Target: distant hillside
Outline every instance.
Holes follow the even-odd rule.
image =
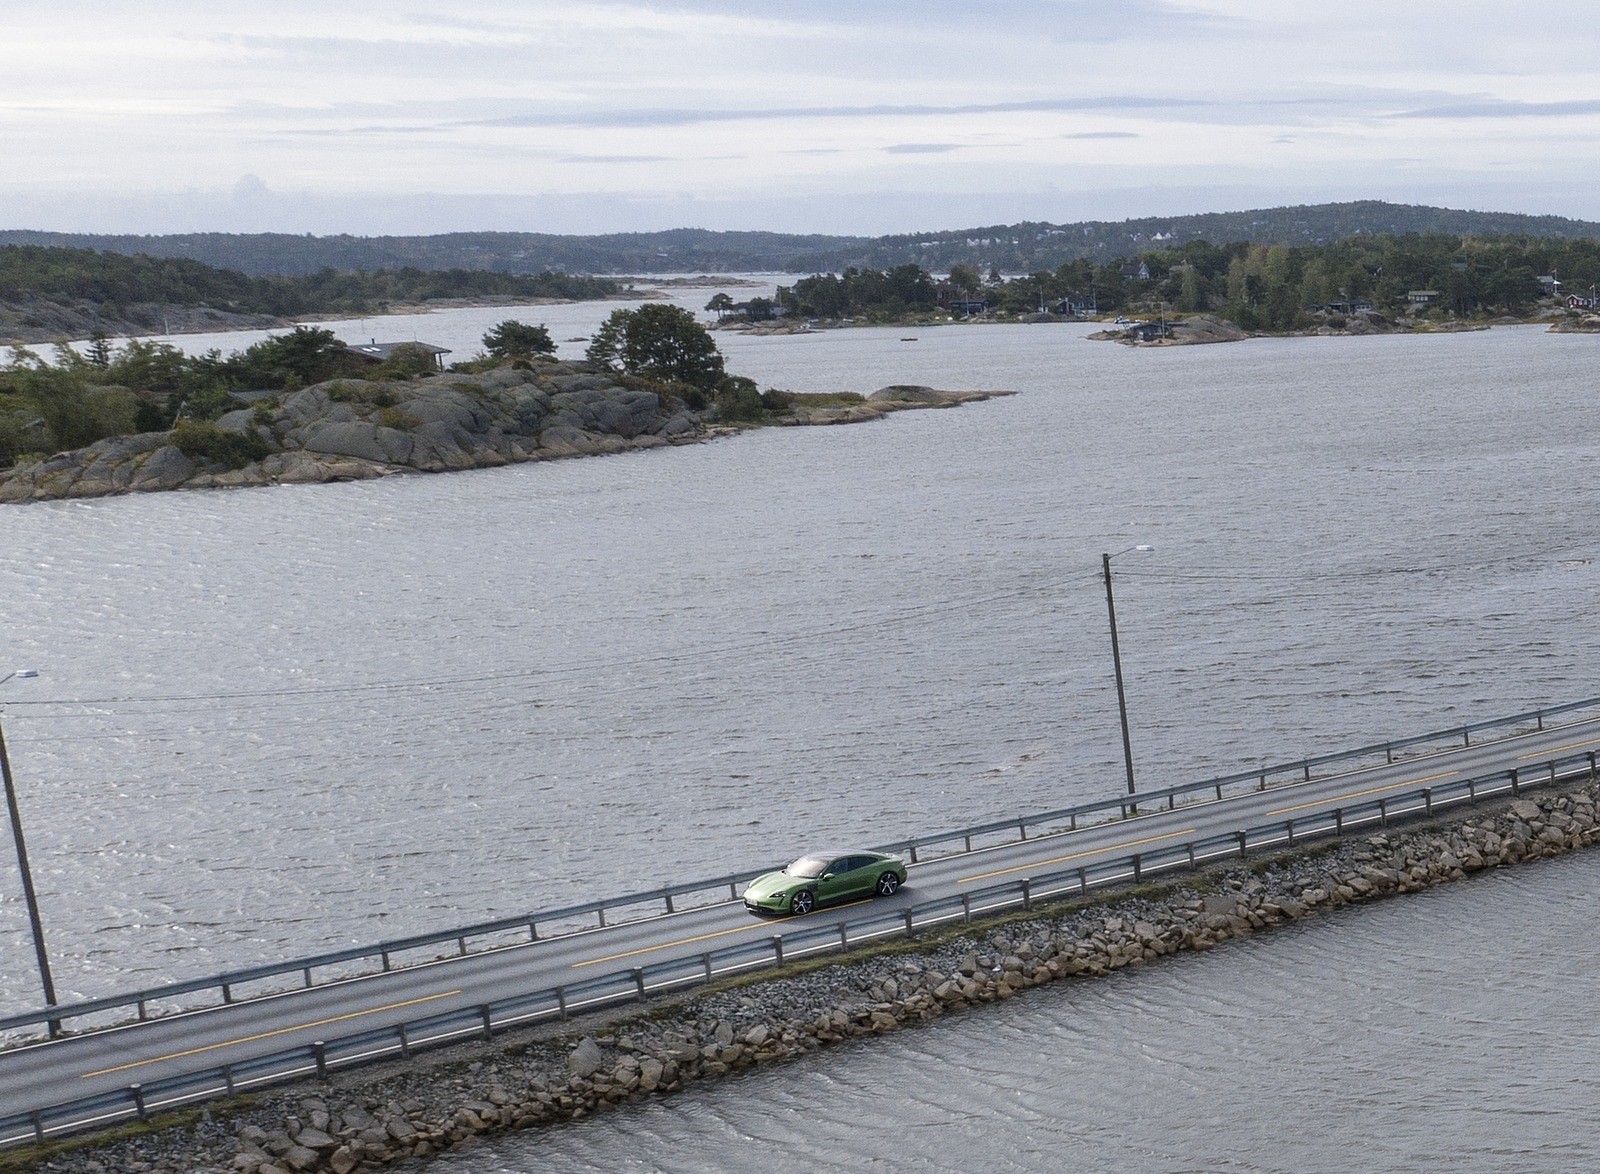
[[[0,243],[0,345],[87,336],[97,330],[110,334],[156,333],[177,330],[253,329],[274,326],[286,318],[311,314],[375,313],[400,305],[453,299],[588,300],[612,296],[620,286],[614,279],[545,271],[529,275],[487,271],[481,268],[348,270],[322,269],[306,276],[252,275],[186,258],[88,249]]]
[[[191,260],[252,275],[306,276],[324,270],[453,269],[517,275],[547,272],[604,275],[768,271],[803,273],[914,263],[929,271],[946,272],[957,262],[988,272],[1028,273],[1084,258],[1100,263],[1201,238],[1215,245],[1244,241],[1260,244],[1321,244],[1363,235],[1444,233],[1456,237],[1513,236],[1572,239],[1600,237],[1600,224],[1562,218],[1361,201],[1231,212],[1064,224],[1033,222],[873,238],[681,229],[662,232],[579,236],[500,232],[378,237],[211,233],[158,236],[111,236],[0,230],[0,244],[66,247]]]
[[[834,250],[863,250],[871,243],[867,238],[679,229],[664,232],[586,236],[499,232],[379,237],[201,233],[158,236],[121,236],[0,230],[0,245],[26,245],[92,249],[115,253],[189,259],[251,275],[309,276],[324,270],[473,270],[512,275],[558,272],[573,274],[619,274],[784,271],[795,256]]]
[[[851,248],[815,256],[814,269],[840,268],[838,261],[881,267],[912,261],[931,271],[945,272],[955,262],[1012,273],[1033,272],[1083,258],[1098,263],[1201,240],[1220,246],[1237,242],[1292,245],[1327,244],[1358,236],[1442,233],[1454,237],[1518,236],[1567,239],[1600,238],[1600,224],[1558,217],[1471,211],[1370,201],[1360,201],[1119,221],[1090,221],[1064,225],[1034,222],[939,233],[909,234],[877,238],[859,259]]]

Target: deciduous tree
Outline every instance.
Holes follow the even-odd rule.
[[[723,359],[709,333],[687,309],[663,303],[647,303],[636,309],[616,309],[594,335],[586,355],[591,361],[648,378],[683,383],[708,391],[715,389],[724,374]]]
[[[530,358],[536,355],[553,354],[557,347],[544,324],[533,326],[514,320],[504,320],[482,336],[482,341],[489,356],[500,359]]]

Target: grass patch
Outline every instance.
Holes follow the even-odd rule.
[[[1275,870],[1333,855],[1349,845],[1346,839],[1335,839],[1304,848],[1299,846],[1279,852],[1269,857],[1251,858],[1242,862],[1252,874],[1259,877]]]
[[[62,1158],[82,1151],[95,1150],[118,1142],[136,1141],[174,1130],[191,1130],[209,1114],[214,1120],[255,1107],[252,1097],[236,1097],[199,1106],[160,1112],[146,1121],[137,1121],[87,1131],[82,1134],[0,1151],[0,1174],[30,1174],[44,1168],[51,1159]]]
[[[859,393],[849,392],[809,393],[783,392],[791,406],[814,407],[856,405],[866,403],[866,397]]]

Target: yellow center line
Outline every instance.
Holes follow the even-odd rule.
[[[1593,745],[1600,744],[1600,738],[1555,747],[1541,752],[1519,756],[1519,761],[1536,758],[1541,758],[1567,750]]]
[[[194,1055],[210,1051],[269,1038],[280,1035],[341,1022],[457,995],[462,992],[458,989],[293,1026],[142,1060],[81,1074],[79,1078],[90,1078]]]
[[[1342,800],[1362,797],[1440,779],[1459,775],[1460,771],[1448,771],[1360,791],[1347,793],[1323,799],[1268,811],[1267,815],[1285,814]]]
[[[753,924],[708,933],[651,946],[647,946],[606,956],[573,963],[571,967],[575,969],[703,941],[727,935],[765,929],[770,922]],[[865,901],[854,901],[844,905],[832,906],[834,910],[842,909],[865,903]],[[795,919],[796,914],[774,919],[779,922]]]
[[[1190,828],[1170,833],[1071,854],[958,879],[957,883],[962,884],[1077,859],[1088,856],[1101,854],[1192,834],[1196,829]]]

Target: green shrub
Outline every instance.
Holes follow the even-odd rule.
[[[803,393],[788,392],[784,394],[788,397],[790,406],[797,405],[813,407],[848,405],[865,403],[865,396],[859,393],[849,392]]]
[[[719,419],[730,422],[760,420],[764,413],[763,400],[754,381],[742,376],[724,376],[718,384],[715,401]]]
[[[354,379],[341,379],[326,384],[324,390],[330,401],[383,408],[395,405],[398,401],[393,389],[385,382]]]
[[[380,408],[377,417],[377,421],[380,426],[401,431],[410,431],[414,429],[421,423],[419,419],[401,410],[392,404]]]
[[[86,408],[92,429],[103,436],[128,435],[136,430],[137,413],[140,401],[134,394],[124,387],[104,386],[89,391],[86,397]]]
[[[242,432],[225,431],[212,422],[180,419],[171,431],[172,442],[191,459],[223,464],[232,469],[238,469],[269,456],[273,448],[253,429]]]

